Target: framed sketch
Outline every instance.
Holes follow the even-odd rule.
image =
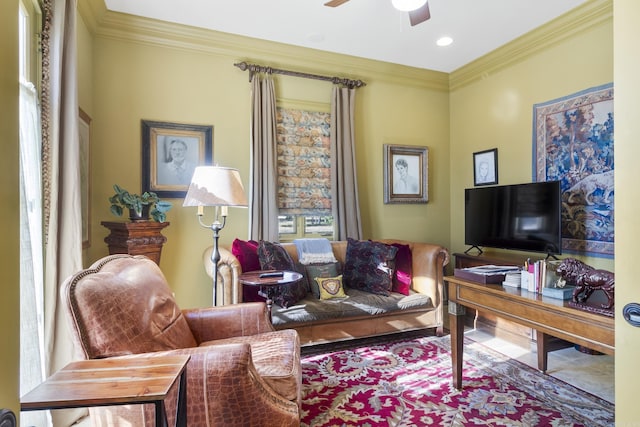
[[[81,109],[79,109],[79,129],[80,171],[81,207],[82,229],[82,245],[83,249],[90,247],[90,228],[91,200],[90,193],[91,185],[90,162],[91,119],[89,115]]]
[[[196,166],[212,164],[212,142],[213,126],[182,124],[142,120],[142,191],[151,191],[157,193],[159,197],[170,198],[184,198]]]
[[[384,144],[384,204],[403,203],[427,203],[428,199],[428,147],[398,145]]]
[[[474,181],[474,186],[491,185],[498,184],[497,148],[473,153]]]

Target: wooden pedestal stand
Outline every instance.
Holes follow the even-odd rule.
[[[145,255],[151,259],[159,265],[162,248],[167,239],[160,232],[171,223],[165,222],[161,223],[154,221],[120,222],[112,222],[104,221],[100,223],[112,232],[103,240],[108,244],[109,250],[109,254],[117,254],[126,253],[132,255]]]

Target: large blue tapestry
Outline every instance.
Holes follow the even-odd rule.
[[[552,101],[533,105],[533,161],[534,181],[560,180],[562,192],[562,230],[563,252],[610,257],[614,255],[614,140],[613,84],[607,84]]]

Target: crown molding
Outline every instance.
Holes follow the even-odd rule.
[[[83,7],[79,7],[80,14],[94,37],[180,50],[201,52],[228,58],[233,62],[262,62],[266,65],[303,72],[322,73],[346,78],[363,80],[369,85],[377,83],[391,83],[446,92],[449,90],[449,75],[446,73],[423,69],[301,47],[199,28],[131,15],[107,10],[103,0],[85,0]]]
[[[589,29],[612,20],[613,16],[613,5],[612,0],[592,0],[540,27],[535,29],[507,44],[464,66],[450,74],[450,90],[453,91],[484,78],[516,63],[524,60],[550,47]]]

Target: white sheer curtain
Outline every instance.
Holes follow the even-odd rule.
[[[43,255],[42,222],[41,155],[40,120],[37,93],[32,83],[21,82],[20,86],[20,184],[21,190],[20,209],[20,325],[21,329],[20,356],[20,396],[25,394],[44,380],[43,347]],[[34,411],[21,413],[21,425],[45,426],[50,424],[47,412]]]
[[[73,346],[65,314],[59,301],[60,286],[66,278],[82,268],[81,193],[79,128],[78,123],[76,26],[77,0],[44,0],[42,121],[43,125],[43,177],[45,248],[44,269],[44,332],[45,374],[50,375],[63,367],[73,359]],[[52,418],[55,426],[68,426],[86,412],[86,408],[81,410],[53,411]]]

